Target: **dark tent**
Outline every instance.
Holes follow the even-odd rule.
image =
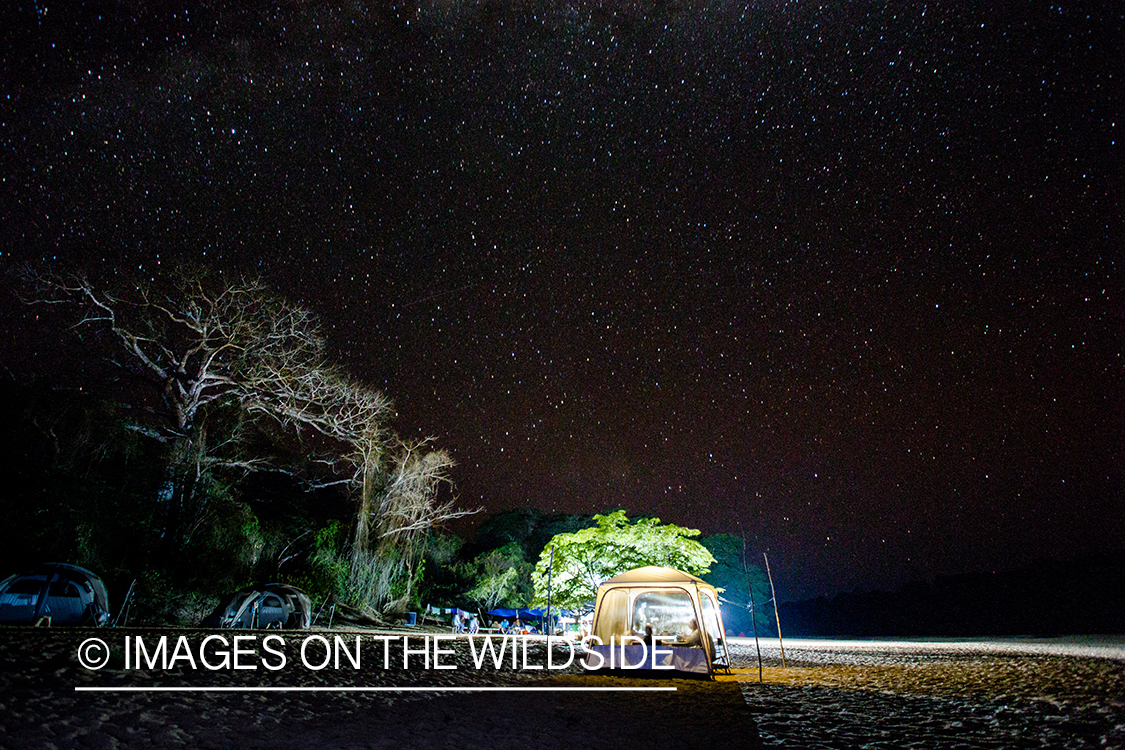
[[[203,627],[240,628],[301,629],[309,628],[311,624],[311,602],[307,595],[294,587],[273,583],[261,586],[245,588],[225,598],[212,614],[203,621]]]
[[[0,582],[0,623],[34,623],[88,625],[101,626],[107,623],[109,616],[108,598],[105,585],[99,576],[86,569],[69,564],[47,563],[37,567],[30,572],[11,576]]]

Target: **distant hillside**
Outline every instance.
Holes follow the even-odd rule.
[[[937,577],[933,582],[911,582],[895,592],[856,592],[780,605],[783,633],[788,636],[962,636],[991,635],[1054,635],[1096,633],[1125,633],[1125,559],[1085,558],[1066,562],[1044,560],[1012,571]]]

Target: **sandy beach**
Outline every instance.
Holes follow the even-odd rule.
[[[406,643],[411,652],[404,670],[402,633],[387,634],[386,643],[371,632],[288,633],[264,650],[260,631],[242,643],[241,668],[210,669],[198,662],[207,631],[4,629],[0,636],[0,747],[9,748],[378,748],[689,748],[693,747],[894,748],[1125,748],[1125,651],[1112,645],[1083,656],[1086,645],[928,642],[924,643],[787,641],[785,668],[775,641],[764,641],[761,684],[753,642],[736,638],[731,647],[736,669],[714,681],[587,674],[575,663],[562,670],[535,669],[545,665],[545,647],[532,641],[514,666],[477,663],[467,641],[438,641],[440,669],[425,667],[425,637],[415,633]],[[169,658],[182,635],[185,647],[168,669],[126,668],[123,639],[141,637],[147,649],[167,635]],[[362,664],[318,665],[329,656],[316,637],[331,643],[338,635],[347,647],[362,642]],[[99,637],[110,647],[107,665],[95,671],[78,662],[84,640]],[[315,635],[302,662],[299,646],[307,635]],[[88,692],[86,688],[115,688],[109,692]]]
[[[489,748],[494,750],[562,747],[621,748],[710,747],[715,740],[736,747],[758,747],[757,731],[737,681],[718,683],[695,679],[643,679],[585,674],[577,665],[546,673],[543,644],[529,643],[526,670],[522,652],[514,670],[508,661],[499,669],[488,663],[477,669],[466,640],[441,644],[454,652],[440,656],[440,663],[457,669],[427,669],[420,654],[412,654],[408,669],[402,669],[402,634],[393,634],[386,653],[371,631],[323,633],[331,641],[338,635],[351,645],[357,636],[364,642],[361,669],[353,669],[345,657],[340,668],[309,669],[300,661],[298,645],[307,634],[285,634],[288,663],[284,669],[211,670],[180,665],[170,670],[125,669],[121,653],[115,651],[108,665],[94,672],[77,664],[78,648],[87,637],[99,637],[115,645],[139,634],[150,643],[163,634],[174,640],[186,631],[101,631],[5,629],[0,650],[0,748],[206,748],[244,750],[255,748]],[[78,692],[86,688],[270,688],[272,692]],[[209,632],[187,631],[188,642],[199,644]],[[373,692],[331,692],[354,687],[375,688]],[[422,651],[422,637],[413,636],[409,647]],[[281,686],[314,691],[275,692]],[[391,668],[384,668],[384,654],[389,653]]]
[[[1125,639],[1074,639],[1050,640],[1017,639],[1001,640],[900,642],[884,641],[786,641],[786,665],[783,669],[776,639],[762,641],[763,683],[758,682],[757,656],[751,639],[738,639],[734,649],[746,698],[753,711],[764,747],[830,748],[1125,748]]]

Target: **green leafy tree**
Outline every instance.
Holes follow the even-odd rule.
[[[583,515],[550,514],[532,508],[523,508],[493,514],[483,521],[476,533],[475,546],[482,550],[489,550],[502,547],[514,542],[520,546],[528,562],[534,563],[545,545],[557,534],[577,531],[590,525],[590,517]]]
[[[596,525],[576,532],[559,534],[552,538],[543,549],[534,573],[535,605],[545,605],[547,598],[547,582],[552,550],[554,555],[551,585],[552,604],[563,608],[579,609],[592,607],[599,585],[613,576],[634,568],[653,565],[671,567],[696,575],[704,575],[715,560],[711,553],[695,539],[700,531],[670,524],[662,524],[658,518],[644,518],[631,523],[622,509],[611,513],[592,517]]]
[[[424,556],[426,574],[420,583],[417,593],[420,602],[447,606],[456,601],[469,586],[468,579],[463,574],[462,566],[458,562],[464,542],[461,537],[449,533],[435,532],[426,537],[426,548]]]
[[[468,598],[478,603],[483,610],[487,611],[502,605],[519,608],[526,605],[530,597],[526,586],[520,586],[526,581],[531,565],[524,562],[524,552],[518,543],[512,542],[500,548],[489,551],[478,556],[470,565],[475,585],[465,594]]]
[[[750,553],[742,537],[730,534],[719,534],[701,538],[701,542],[714,556],[715,562],[704,579],[720,590],[721,604],[724,623],[729,634],[743,633],[750,635],[756,623],[758,635],[777,634],[768,579],[762,568],[751,561]],[[753,589],[754,623],[751,623],[751,598],[748,593],[748,579]]]

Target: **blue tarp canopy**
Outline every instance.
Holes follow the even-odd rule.
[[[514,609],[498,608],[489,611],[487,614],[491,616],[506,619],[514,619],[518,617],[521,620],[542,620],[546,613],[544,609]]]

